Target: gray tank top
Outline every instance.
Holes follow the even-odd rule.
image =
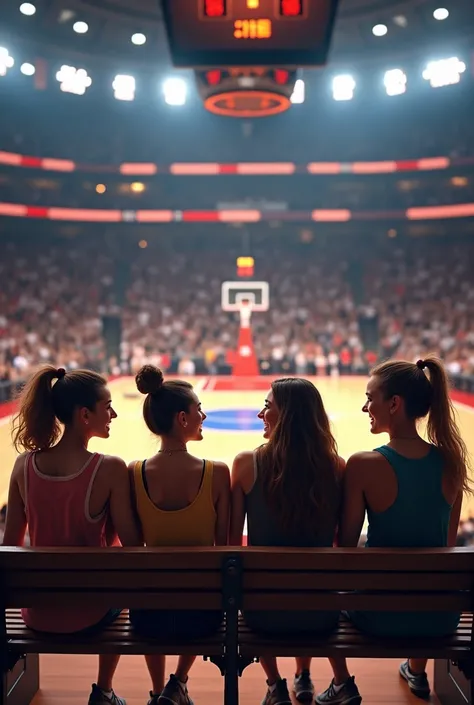
[[[246,496],[246,509],[248,528],[248,545],[256,546],[283,547],[332,547],[334,539],[337,521],[337,512],[331,526],[321,527],[320,535],[310,537],[295,533],[291,534],[285,533],[264,495],[264,489],[258,471],[257,455],[254,451],[254,483],[252,489]]]

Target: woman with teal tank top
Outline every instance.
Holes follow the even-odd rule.
[[[298,547],[331,547],[334,543],[340,507],[342,476],[345,463],[338,455],[336,444],[320,394],[312,383],[304,379],[279,379],[272,383],[263,408],[258,415],[263,422],[264,437],[269,442],[253,452],[243,452],[235,458],[232,473],[232,500],[230,545],[241,545],[245,518],[248,522],[248,544],[255,546]],[[275,612],[247,613],[243,616],[253,629],[266,633],[315,633],[330,632],[338,622],[339,612]],[[292,705],[286,682],[280,675],[275,657],[264,657],[259,660],[267,677],[268,689],[262,705]],[[296,672],[292,689],[298,702],[313,701],[314,689],[310,675],[311,657],[296,659]]]
[[[470,491],[468,453],[457,426],[454,409],[450,400],[448,378],[440,360],[431,356],[418,362],[390,361],[381,364],[373,370],[366,389],[366,399],[362,411],[368,415],[371,434],[389,433],[389,443],[369,452],[356,453],[348,460],[344,481],[344,499],[340,523],[339,544],[346,547],[357,546],[366,512],[368,519],[367,547],[410,547],[414,548],[455,546],[463,494]],[[406,613],[362,612],[349,613],[350,618],[362,631],[381,636],[440,636],[456,630],[460,617],[459,613]],[[359,705],[362,699],[353,678],[349,675],[345,658],[329,659],[335,676],[328,689],[315,698],[318,705]],[[429,698],[430,688],[426,672],[427,659],[409,658],[400,666],[400,674],[414,695],[424,699]],[[418,434],[418,422],[427,416],[426,441]]]

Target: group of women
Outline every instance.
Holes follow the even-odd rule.
[[[388,433],[390,441],[376,450],[356,453],[346,462],[340,457],[320,393],[309,380],[294,378],[274,380],[259,415],[266,444],[236,457],[231,474],[225,463],[197,458],[187,451],[187,442],[201,440],[206,416],[190,383],[176,380],[165,381],[159,368],[144,366],[135,377],[138,390],[145,395],[143,414],[148,429],[162,441],[155,456],[127,465],[119,458],[87,451],[92,437],[108,438],[115,412],[105,378],[86,370],[67,372],[46,365],[25,385],[14,425],[14,444],[22,453],[15,462],[10,485],[4,545],[22,546],[27,528],[32,546],[107,546],[119,542],[124,546],[186,546],[241,545],[246,518],[249,545],[303,547],[357,546],[366,514],[368,518],[367,547],[438,547],[454,545],[464,492],[470,492],[468,454],[457,427],[444,368],[433,356],[417,363],[389,360],[372,371],[362,411],[367,414],[372,434]],[[151,638],[200,638],[215,631],[222,619],[221,613],[131,610],[130,621],[138,632]],[[345,615],[364,631],[380,635],[445,634],[456,628],[459,614],[391,614],[358,612]],[[23,609],[24,622],[32,629],[49,632],[97,632],[116,619],[121,610],[105,611],[92,604],[87,612],[58,609]],[[330,633],[341,616],[337,613],[315,611],[302,613],[278,612],[246,613],[244,617],[253,629],[266,633]],[[175,672],[165,684],[165,656],[145,655],[152,685],[148,705],[193,705],[187,690],[188,675],[196,656],[181,655]],[[363,700],[343,658],[331,659],[334,677],[328,689],[316,696],[317,704],[358,705]],[[114,692],[112,683],[119,656],[100,655],[97,683],[93,684],[88,705],[126,705]],[[261,658],[268,685],[262,705],[290,705],[289,685],[280,675],[276,658]],[[430,693],[425,660],[407,658],[399,672],[415,695],[426,698]],[[292,689],[298,702],[314,701],[310,657],[297,659]],[[418,421],[427,417],[426,442],[418,432]]]

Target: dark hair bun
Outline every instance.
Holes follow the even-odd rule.
[[[156,394],[161,388],[164,382],[163,372],[158,368],[152,365],[145,365],[140,369],[135,378],[137,389],[143,394]]]

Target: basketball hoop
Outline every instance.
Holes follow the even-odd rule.
[[[250,328],[250,322],[252,311],[252,302],[248,299],[243,299],[239,302],[240,320],[241,324],[241,328]]]

